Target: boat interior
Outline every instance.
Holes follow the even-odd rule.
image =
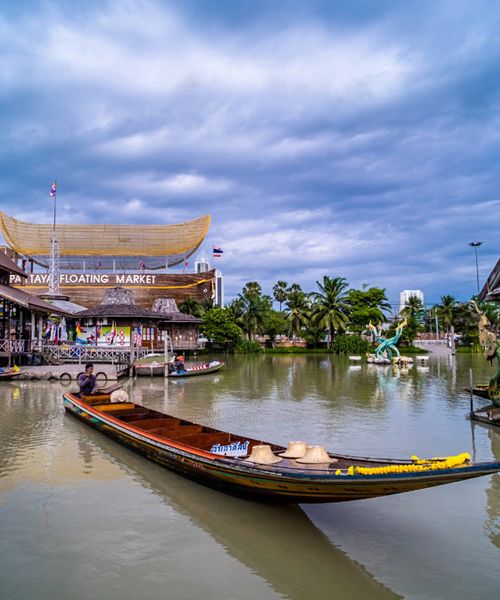
[[[78,394],[72,394],[76,397],[91,405],[98,410],[147,433],[166,438],[169,441],[178,442],[194,448],[215,454],[224,455],[225,451],[216,451],[212,448],[217,445],[226,447],[232,444],[246,444],[245,451],[235,455],[242,459],[252,454],[252,449],[256,446],[261,448],[263,443],[268,446],[273,459],[286,451],[285,447],[254,439],[240,436],[198,424],[172,416],[160,412],[131,402],[113,402],[110,394],[97,394],[93,396],[86,396]],[[379,459],[351,457],[330,454],[327,458],[327,462],[309,464],[289,458],[279,458],[279,468],[285,468],[305,470],[345,469],[352,465],[363,466],[386,465],[410,461],[398,461],[391,459]],[[260,463],[270,467],[271,463]]]
[[[249,442],[248,453],[254,445],[260,445],[262,442],[197,424],[150,409],[130,402],[116,403],[111,402],[109,395],[97,395],[93,396],[81,396],[82,400],[98,409],[126,423],[146,432],[167,438],[172,441],[177,441],[195,448],[210,452],[213,446],[218,444],[225,446],[231,444]],[[276,445],[271,446],[273,451],[284,451],[283,447]],[[73,394],[78,398],[78,394]]]

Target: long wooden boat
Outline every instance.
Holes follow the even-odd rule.
[[[471,419],[492,425],[500,426],[500,407],[492,404],[485,407],[478,409],[474,410],[470,415]]]
[[[135,375],[140,376],[164,376],[164,362],[147,362],[149,363],[138,364],[134,364],[133,368]]]
[[[487,399],[489,399],[489,384],[476,384],[472,389],[472,393],[476,396],[481,397]],[[464,387],[463,389],[468,392],[470,393],[472,388],[468,387]]]
[[[11,380],[21,375],[21,371],[19,370],[8,369],[4,369],[0,371],[0,380]]]
[[[279,457],[288,450],[274,443],[266,446],[272,456],[272,464],[262,464],[251,461],[254,451],[264,447],[261,441],[204,426],[129,402],[112,403],[109,396],[80,397],[73,393],[65,393],[64,406],[66,410],[86,423],[159,464],[198,482],[227,493],[269,501],[278,501],[288,503],[313,503],[355,500],[406,492],[459,481],[500,471],[500,462],[471,464],[466,454],[446,459],[406,460],[363,458],[328,453],[326,464],[304,464],[297,459]]]
[[[210,363],[206,363],[189,367],[186,367],[185,371],[179,372],[175,372],[169,373],[169,377],[174,378],[191,377],[210,373],[214,373],[222,369],[224,365],[224,363],[220,361],[211,361]]]

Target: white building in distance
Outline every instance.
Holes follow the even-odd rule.
[[[205,257],[201,257],[198,261],[195,262],[195,273],[199,273],[208,272],[210,269],[210,265]]]
[[[420,290],[404,290],[400,292],[400,302],[399,313],[401,313],[404,308],[409,305],[409,299],[412,297],[417,297],[421,302],[424,307],[424,293]]]
[[[222,273],[216,268],[215,285],[215,305],[219,307],[224,308],[224,282]]]
[[[222,273],[216,268],[215,274],[214,305],[223,308],[224,306],[224,281]],[[207,272],[211,270],[211,266],[208,261],[205,257],[201,257],[200,259],[195,262],[195,273],[203,273]]]

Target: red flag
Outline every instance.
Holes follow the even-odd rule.
[[[50,195],[51,197],[55,197],[57,192],[57,184],[55,180],[51,187],[50,191]]]

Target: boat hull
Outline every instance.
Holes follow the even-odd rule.
[[[487,384],[482,384],[476,386],[472,388],[472,394],[479,397],[490,400],[489,391],[489,385]],[[464,390],[470,393],[471,392],[471,388],[469,387],[465,387]]]
[[[134,365],[134,371],[135,375],[140,376],[164,376],[164,365],[157,365],[149,366],[145,364],[143,365]]]
[[[266,465],[255,465],[244,460],[215,455],[207,451],[195,449],[180,442],[172,441],[139,429],[88,405],[72,394],[64,394],[64,406],[68,412],[109,437],[165,467],[193,480],[226,493],[273,502],[296,503],[318,503],[356,500],[417,490],[492,473],[500,470],[500,463],[486,463],[450,469],[419,473],[396,473],[372,476],[359,475],[349,476],[335,476],[335,469],[321,469],[316,467],[300,469]],[[281,450],[285,448],[272,447]]]
[[[213,373],[220,371],[225,364],[221,362],[211,367],[206,367],[192,368],[180,373],[170,373],[169,376],[171,378],[180,378],[197,376],[206,374]]]

